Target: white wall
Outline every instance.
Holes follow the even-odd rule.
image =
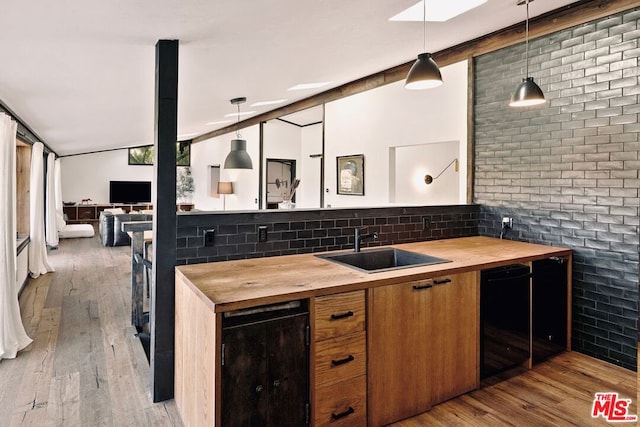
[[[460,190],[459,185],[460,172],[456,172],[455,164],[449,165],[459,154],[459,145],[458,141],[449,142],[433,143],[410,146],[393,147],[389,150],[394,152],[395,164],[390,164],[390,189],[395,189],[394,196],[390,201],[404,205],[420,204],[425,205],[444,205],[461,203],[459,194]],[[430,184],[425,184],[425,177],[428,173],[435,180]],[[433,153],[439,154],[435,157]]]
[[[322,123],[302,128],[301,162],[299,169],[298,176],[301,180],[300,185],[297,191],[296,207],[305,208],[320,208],[320,194],[321,190],[320,173],[322,163],[321,158],[311,158],[310,155],[322,153],[322,136],[323,128]]]
[[[424,144],[443,142],[459,142],[459,165],[466,165],[467,139],[467,61],[441,68],[444,84],[440,87],[422,91],[405,90],[403,80],[326,104],[325,115],[325,187],[329,190],[325,194],[325,205],[333,207],[370,206],[383,206],[394,204],[390,184],[389,152],[391,147],[413,146],[436,147]],[[365,154],[365,196],[358,196],[336,194],[336,156]],[[453,159],[435,149],[428,149],[428,156],[420,156],[424,159],[433,158],[433,164],[403,165],[402,169],[397,167],[398,173],[420,167],[434,170],[444,161],[448,162]],[[459,194],[457,203],[466,203],[466,168],[461,167],[458,180]],[[398,204],[430,205],[448,203],[442,200],[424,197],[411,203],[403,202]],[[438,181],[431,186],[442,184]]]
[[[114,180],[147,181],[152,181],[153,175],[153,166],[128,165],[128,149],[111,151],[60,158],[61,170],[62,201],[79,202],[83,199],[89,198],[96,204],[109,203],[109,181]]]
[[[247,150],[252,160],[253,170],[228,170],[223,167],[225,159],[230,150],[230,141],[236,138],[236,133],[231,133],[193,144],[191,148],[191,169],[194,180],[195,192],[193,198],[195,209],[206,211],[223,210],[223,198],[214,198],[209,195],[209,165],[221,165],[220,176],[221,181],[232,181],[234,186],[234,195],[226,195],[226,210],[250,210],[257,209],[258,190],[259,140],[259,129],[258,125],[242,129],[241,134],[243,139],[247,140]]]

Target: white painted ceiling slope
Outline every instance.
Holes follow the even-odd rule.
[[[253,102],[287,98],[289,103],[370,74],[413,60],[423,49],[423,28],[420,22],[389,22],[389,18],[413,4],[416,0],[113,0],[102,2],[33,0],[3,2],[0,14],[0,99],[29,125],[58,155],[65,155],[153,143],[155,42],[160,39],[180,39],[179,62],[179,135],[198,135],[224,126],[206,124],[224,119],[224,115],[236,111],[229,101],[232,97],[245,96],[249,99],[241,108],[262,113],[278,106],[248,107]],[[484,5],[443,23],[427,23],[427,51],[437,51],[523,21],[526,9],[516,6],[516,0],[489,0]],[[570,0],[536,0],[529,6],[532,17],[574,2]],[[294,84],[331,80],[331,85],[321,89],[292,92],[286,90]]]

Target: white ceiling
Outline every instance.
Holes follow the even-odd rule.
[[[248,101],[240,109],[262,113],[279,106],[249,107],[252,102],[287,98],[289,103],[370,74],[410,61],[423,49],[423,23],[389,22],[389,18],[413,4],[416,0],[114,0],[98,2],[82,0],[4,1],[0,13],[0,99],[29,125],[53,150],[62,155],[153,143],[155,42],[160,39],[180,39],[179,62],[179,135],[200,134],[225,126],[207,124],[237,110],[228,100],[245,95]],[[484,5],[444,23],[427,23],[427,51],[437,51],[523,21],[526,9],[516,6],[516,0],[489,0]],[[532,17],[571,3],[576,0],[537,0],[529,6]],[[331,85],[321,89],[296,92],[286,91],[294,84],[331,80]]]

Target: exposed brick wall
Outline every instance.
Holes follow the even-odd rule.
[[[636,9],[530,41],[530,73],[541,86],[548,101],[545,106],[520,109],[508,107],[509,98],[524,74],[524,43],[479,57],[476,61],[475,126],[475,202],[482,205],[479,227],[480,234],[498,236],[501,216],[514,217],[514,228],[506,237],[533,242],[571,247],[575,252],[573,271],[573,348],[580,351],[631,369],[637,369],[638,270],[639,180],[639,101],[640,11]]]
[[[361,245],[365,247],[477,235],[477,228],[479,207],[475,205],[462,206],[402,207],[355,209],[301,210],[281,211],[263,211],[232,214],[224,213],[196,213],[178,216],[177,264],[189,264],[315,252],[353,248],[354,228],[366,228],[370,232],[377,231],[380,237],[376,240],[367,240]],[[208,229],[215,229],[215,246],[204,247],[204,231]],[[265,224],[268,228],[268,242],[258,242],[257,227]],[[425,217],[429,223],[425,230],[423,225]]]

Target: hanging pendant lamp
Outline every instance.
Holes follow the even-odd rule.
[[[407,76],[405,83],[405,89],[417,90],[433,88],[439,86],[443,83],[441,73],[438,66],[430,53],[426,53],[426,1],[428,0],[423,0],[423,49],[425,53],[419,54],[416,61],[411,68]]]
[[[525,66],[526,68],[525,77],[520,84],[519,84],[511,98],[509,106],[514,107],[520,107],[538,105],[547,102],[541,89],[534,81],[533,77],[529,77],[528,62],[529,64],[528,50],[529,14],[529,3],[534,0],[518,0],[517,5],[526,5],[526,16],[525,39],[525,53],[526,61]]]
[[[238,128],[236,131],[236,139],[231,140],[230,148],[231,150],[225,159],[224,166],[225,169],[253,169],[251,159],[246,150],[246,140],[242,139]],[[239,124],[240,110],[240,105],[246,101],[246,97],[242,97],[238,98],[230,99],[231,104],[236,105],[238,110],[238,122]]]

